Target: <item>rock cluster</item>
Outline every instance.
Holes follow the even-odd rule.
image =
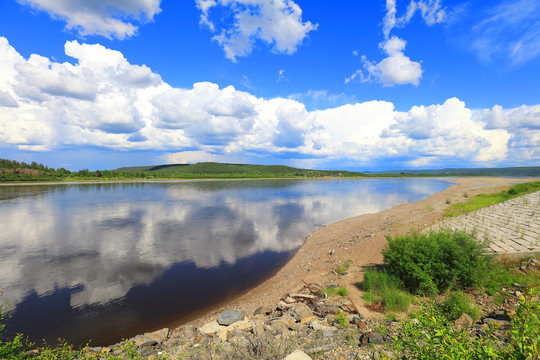
[[[250,315],[236,309],[230,309],[218,314],[216,319],[206,323],[198,328],[192,325],[186,325],[172,332],[167,328],[137,336],[131,339],[109,347],[96,347],[89,350],[95,353],[95,359],[104,358],[111,354],[118,358],[129,358],[126,352],[126,346],[134,344],[141,358],[150,359],[247,359],[273,358],[291,360],[305,360],[316,354],[318,359],[371,359],[381,354],[392,356],[391,343],[394,338],[400,336],[401,324],[396,320],[382,320],[366,319],[359,315],[355,307],[348,298],[340,296],[323,297],[319,296],[320,288],[314,285],[306,285],[301,292],[284,296],[275,306],[261,306]],[[511,325],[510,318],[513,310],[503,309],[496,309],[487,313],[476,323],[468,314],[464,314],[452,324],[455,331],[467,331],[475,336],[485,337],[490,328],[497,327],[493,334],[502,342],[507,341]]]

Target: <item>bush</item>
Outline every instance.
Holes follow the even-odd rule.
[[[476,321],[480,316],[481,312],[471,299],[467,295],[460,291],[456,291],[449,294],[442,304],[442,308],[448,319],[452,321],[456,320],[464,313],[468,314],[472,319]]]
[[[459,289],[481,284],[486,271],[492,259],[484,254],[486,245],[476,240],[475,234],[461,231],[443,230],[438,232],[431,232],[427,234],[413,233],[409,235],[396,236],[395,238],[389,237],[387,247],[383,250],[384,262],[386,271],[400,279],[405,288],[415,294],[428,295],[443,292],[452,288]]]
[[[538,289],[530,289],[520,301],[516,313],[512,320],[512,328],[509,341],[503,343],[495,335],[492,328],[486,330],[485,336],[476,336],[468,331],[456,330],[449,323],[439,307],[433,304],[424,308],[417,313],[416,321],[402,322],[400,336],[394,338],[392,342],[393,349],[399,359],[524,359],[540,359],[540,304],[537,299]],[[382,359],[391,359],[384,355]]]

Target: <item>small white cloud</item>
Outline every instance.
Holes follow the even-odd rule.
[[[303,22],[301,9],[293,0],[275,0],[271,1],[263,0],[196,0],[197,7],[201,10],[201,23],[209,27],[212,32],[220,32],[212,38],[224,49],[227,58],[234,62],[239,58],[250,54],[256,41],[261,40],[268,44],[273,46],[273,51],[289,54],[296,52],[297,48],[306,37],[309,32],[317,28],[317,24],[313,24],[309,21]],[[227,12],[233,14],[232,25],[226,28],[219,28],[210,18],[210,11],[219,6]]]
[[[136,32],[138,27],[136,24],[152,21],[154,16],[161,12],[160,5],[160,0],[132,0],[128,1],[120,0],[102,0],[98,1],[92,0],[16,0],[21,4],[30,6],[35,9],[47,12],[53,18],[57,18],[66,22],[66,28],[76,30],[81,36],[92,35],[98,35],[110,38],[116,38],[121,40],[127,37],[133,36]]]
[[[362,82],[375,81],[382,83],[383,86],[390,86],[408,84],[418,85],[422,74],[421,64],[412,60],[403,53],[406,45],[405,41],[394,36],[380,45],[388,56],[378,63],[370,62],[364,55],[362,58],[364,70],[358,70],[349,77],[345,79],[345,84],[357,79]]]
[[[287,79],[284,73],[285,73],[285,70],[284,69],[280,69],[278,73],[278,78],[277,76],[276,82],[280,82],[286,80],[287,80]]]
[[[206,151],[202,150],[196,151],[186,151],[175,153],[169,153],[164,156],[167,163],[178,164],[186,164],[202,162],[230,162],[231,158],[228,156],[210,153]]]
[[[391,31],[396,27],[404,27],[412,18],[416,12],[420,12],[423,19],[428,26],[443,22],[446,17],[446,11],[441,7],[440,0],[417,0],[419,1],[411,0],[404,15],[400,17],[396,17],[397,10],[396,9],[396,0],[386,0],[386,8],[387,12],[383,20],[383,33],[388,40]]]
[[[404,15],[400,17],[396,17],[396,0],[386,0],[386,12],[383,22],[383,33],[386,40],[378,45],[389,55],[378,63],[369,61],[363,54],[362,57],[363,69],[358,69],[350,76],[345,78],[345,84],[358,80],[362,83],[372,81],[380,82],[384,86],[390,86],[408,84],[418,85],[422,74],[421,66],[419,62],[413,61],[408,57],[404,53],[406,41],[395,36],[390,38],[391,31],[396,27],[402,27],[409,23],[416,12],[420,12],[423,19],[428,26],[443,22],[446,16],[446,11],[441,7],[440,0],[411,0]]]

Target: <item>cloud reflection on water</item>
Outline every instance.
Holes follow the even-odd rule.
[[[41,297],[62,289],[72,289],[70,304],[74,308],[90,305],[103,305],[126,296],[134,286],[150,284],[174,264],[192,262],[199,268],[209,269],[225,264],[233,265],[240,259],[264,252],[289,252],[299,247],[306,236],[318,226],[358,214],[380,211],[399,203],[418,200],[442,189],[448,185],[433,180],[409,179],[389,180],[298,181],[240,181],[157,183],[41,186],[0,188],[0,286],[4,291],[3,296],[14,308],[33,292]]]

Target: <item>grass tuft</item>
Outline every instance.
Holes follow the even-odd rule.
[[[456,320],[464,313],[468,314],[475,321],[479,319],[481,314],[480,310],[474,303],[470,298],[470,297],[461,291],[456,291],[449,294],[443,302],[442,305],[443,312],[447,315],[448,319],[452,321]]]
[[[347,260],[343,262],[340,265],[336,266],[335,270],[338,274],[342,275],[346,274],[345,273],[350,267],[352,263],[352,261],[351,260]]]
[[[411,295],[402,290],[400,282],[398,278],[386,273],[368,269],[364,274],[364,281],[359,284],[359,288],[365,292],[363,297],[365,301],[371,304],[381,304],[384,308],[385,311],[406,311],[412,299]]]

